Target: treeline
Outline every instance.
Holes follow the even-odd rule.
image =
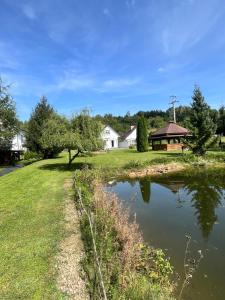
[[[173,110],[174,109],[170,108],[166,111],[160,110],[140,111],[132,115],[128,112],[123,116],[114,116],[111,114],[106,114],[102,116],[100,115],[96,115],[96,118],[104,124],[106,124],[110,126],[119,133],[125,132],[129,130],[131,125],[136,125],[140,116],[144,116],[147,122],[148,130],[153,131],[163,126],[167,122],[173,120]],[[217,128],[216,133],[225,135],[225,106],[221,106],[218,110],[210,108],[210,115]],[[190,129],[191,127],[190,123],[191,113],[191,106],[183,106],[181,105],[176,108],[176,121],[182,126]]]

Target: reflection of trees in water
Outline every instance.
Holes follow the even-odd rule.
[[[188,192],[188,194],[191,194],[193,206],[196,210],[195,214],[197,217],[198,223],[201,229],[203,237],[206,239],[208,238],[213,228],[214,223],[217,221],[217,216],[215,210],[221,203],[221,198],[223,194],[223,190],[218,183],[214,182],[213,184],[206,178],[199,178],[198,180],[189,182],[185,184],[185,188]]]
[[[149,178],[144,178],[139,180],[140,188],[142,196],[144,202],[149,203],[151,195],[151,183]]]
[[[213,228],[214,223],[217,221],[217,216],[215,210],[221,203],[221,199],[223,195],[224,183],[223,176],[210,176],[202,173],[197,176],[185,178],[181,176],[177,178],[176,177],[170,178],[165,178],[157,179],[156,182],[169,189],[174,193],[179,194],[179,189],[185,189],[188,195],[190,195],[192,199],[191,202],[196,211],[195,214],[197,218],[198,224],[202,232],[202,236],[206,239],[208,238]]]

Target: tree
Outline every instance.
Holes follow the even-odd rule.
[[[220,135],[221,134],[225,135],[225,107],[223,106],[221,106],[219,110],[218,117],[218,122],[217,120],[218,126],[217,131]]]
[[[33,111],[27,125],[26,142],[28,148],[32,151],[42,154],[44,158],[52,157],[57,153],[53,152],[50,152],[44,148],[42,146],[41,140],[43,132],[43,128],[44,128],[47,121],[53,116],[54,112],[53,108],[49,105],[46,97],[42,96],[39,102]]]
[[[67,149],[69,156],[69,166],[77,156],[82,152],[98,150],[103,148],[103,142],[100,137],[100,135],[102,128],[102,124],[94,118],[92,118],[87,110],[84,110],[78,115],[72,117],[72,119],[68,120],[59,116],[53,117],[45,124],[41,140],[42,146],[43,148],[48,149],[58,148],[59,149]],[[76,151],[74,155],[72,155],[72,150]]]
[[[144,117],[145,116],[141,116],[138,121],[137,126],[137,151],[141,152],[145,152],[148,151],[148,134],[146,121]]]
[[[18,130],[18,125],[19,123],[16,116],[16,111],[15,104],[12,97],[9,92],[9,86],[4,85],[0,77],[0,150],[9,150],[11,147],[13,137],[14,137]]]
[[[191,143],[190,145],[194,154],[201,155],[205,154],[207,148],[211,145],[212,139],[215,133],[216,129],[216,125],[213,121],[210,115],[210,108],[203,97],[199,87],[195,87],[192,98],[193,101],[191,105],[191,109],[190,122],[192,135],[191,139]]]

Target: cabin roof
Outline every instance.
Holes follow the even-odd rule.
[[[190,135],[189,130],[185,128],[171,121],[172,122],[169,122],[163,127],[157,130],[157,131],[152,134],[151,133],[151,138],[154,138],[152,139],[159,137],[163,138],[164,137],[185,136]]]

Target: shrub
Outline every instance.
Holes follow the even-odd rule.
[[[24,153],[23,158],[25,160],[35,160],[42,159],[42,155],[39,154],[35,152],[31,151],[28,151]]]

